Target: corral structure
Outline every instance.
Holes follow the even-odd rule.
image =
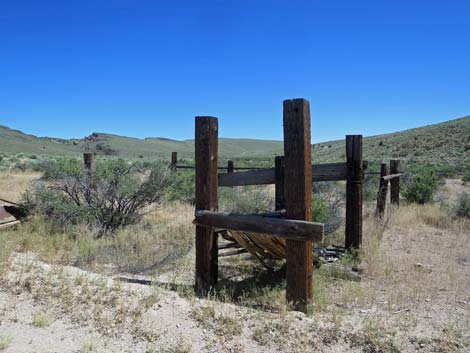
[[[218,281],[218,234],[222,231],[228,231],[231,236],[249,251],[255,252],[247,243],[255,244],[258,248],[258,255],[263,252],[269,253],[269,247],[283,248],[287,264],[286,277],[287,290],[286,294],[288,303],[296,310],[308,312],[312,299],[313,243],[323,239],[323,225],[312,221],[311,201],[312,197],[312,181],[327,181],[346,180],[346,213],[345,248],[359,248],[362,241],[362,194],[365,164],[362,157],[362,135],[346,135],[346,162],[312,165],[311,158],[310,105],[306,99],[284,100],[283,109],[284,141],[284,156],[275,157],[275,167],[241,172],[233,172],[233,164],[228,166],[227,173],[218,173],[218,119],[214,117],[196,117],[195,151],[196,209],[195,217],[196,231],[196,276],[195,289],[200,294],[207,294]],[[276,188],[276,212],[259,215],[236,214],[217,211],[217,187],[274,184]],[[173,166],[178,168],[176,156],[172,160]]]

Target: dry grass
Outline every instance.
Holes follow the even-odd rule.
[[[40,177],[40,173],[32,173],[28,172],[22,173],[16,173],[8,171],[6,172],[0,172],[0,198],[15,202],[19,201],[22,193],[27,190],[32,183]]]

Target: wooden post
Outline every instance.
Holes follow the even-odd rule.
[[[391,180],[390,181],[390,201],[392,205],[394,205],[399,206],[400,184],[400,177],[398,177]],[[400,160],[390,160],[390,174],[398,174],[399,172],[400,164]]]
[[[289,181],[284,186],[286,217],[290,219],[312,221],[311,201],[312,185],[310,113],[309,101],[303,99],[284,100],[283,107],[284,141],[284,159],[285,163],[284,178]],[[307,313],[311,310],[312,292],[313,257],[313,241],[286,240],[287,265],[286,280],[287,284],[286,293],[288,303],[292,305],[293,309]]]
[[[195,189],[195,204],[196,210],[205,210],[216,211],[218,207],[217,200],[218,176],[217,168],[218,150],[218,120],[214,117],[195,117],[195,178],[196,182]],[[212,228],[196,226],[196,259],[195,290],[198,295],[207,295],[211,287],[217,283],[218,275],[218,254],[217,235]]]
[[[363,168],[362,145],[362,135],[346,135],[346,152],[348,173],[346,187],[346,215],[345,238],[345,246],[348,250],[349,248],[360,249],[362,242],[362,211],[363,189],[363,181],[364,175]]]
[[[95,185],[96,167],[96,154],[93,152],[85,152],[83,155],[84,160],[84,164],[91,182],[92,187],[93,186]]]
[[[172,152],[171,155],[171,161],[170,168],[172,171],[176,171],[177,169],[177,152]]]
[[[381,171],[380,176],[381,176],[379,184],[379,189],[377,195],[377,197],[376,216],[381,217],[384,215],[386,204],[386,198],[388,190],[388,180],[384,180],[383,177],[387,176],[389,173],[388,166],[386,163],[382,163],[381,166]]]
[[[280,210],[285,209],[284,185],[284,173],[285,165],[284,156],[276,156],[275,159],[275,210]]]
[[[233,161],[229,160],[227,163],[227,173],[233,173],[234,171],[234,165]]]

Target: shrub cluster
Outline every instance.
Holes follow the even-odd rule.
[[[438,187],[438,178],[432,169],[428,171],[421,171],[413,174],[409,173],[404,179],[404,187],[403,194],[407,201],[414,203],[423,204],[431,202],[436,191]]]
[[[454,208],[454,212],[457,217],[468,218],[470,219],[470,194],[468,193],[464,193],[460,195]]]
[[[28,212],[42,214],[54,219],[63,227],[84,222],[98,226],[101,231],[98,235],[110,234],[120,227],[135,223],[141,218],[146,207],[154,203],[158,203],[163,197],[167,180],[164,167],[156,165],[148,172],[144,172],[121,160],[100,161],[97,165],[96,173],[93,177],[86,172],[81,161],[70,159],[63,159],[50,164],[45,171],[42,179],[30,190],[23,195],[22,203]]]

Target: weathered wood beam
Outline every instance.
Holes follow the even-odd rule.
[[[195,117],[195,179],[196,183],[195,188],[195,206],[196,210],[210,210],[214,211],[218,209],[217,192],[218,186],[217,179],[218,139],[218,119],[214,117]],[[209,293],[212,286],[217,283],[218,275],[218,237],[213,227],[209,227],[196,226],[196,260],[195,283],[195,290],[198,295],[205,295]]]
[[[391,191],[390,192],[390,198],[391,204],[398,206],[399,205],[400,183],[400,177],[396,177],[398,178],[391,179],[390,184]],[[399,172],[400,164],[400,160],[390,160],[390,171],[391,175],[399,175],[403,174]]]
[[[219,186],[233,186],[256,185],[276,184],[276,168],[265,168],[263,169],[252,170],[248,171],[235,173],[221,173],[218,177],[218,182]],[[312,165],[311,169],[312,181],[316,182],[319,181],[326,181],[347,180],[347,163],[327,163],[323,164]],[[238,170],[243,168],[234,168]]]
[[[381,166],[381,177],[379,183],[379,189],[377,195],[376,216],[381,217],[384,215],[386,206],[386,198],[388,190],[388,179],[386,179],[389,173],[388,165],[386,163],[382,163]]]
[[[362,241],[362,213],[363,191],[364,167],[362,152],[362,135],[346,135],[346,153],[348,173],[346,188],[346,213],[345,236],[345,247],[348,249],[352,248],[357,249],[361,247]]]
[[[309,101],[303,99],[284,100],[283,107],[284,144],[285,179],[284,190],[286,213],[286,218],[300,220],[310,223],[312,219],[312,177],[311,144],[310,109]],[[313,290],[312,284],[313,268],[313,242],[305,239],[288,239],[286,243],[286,299],[293,309],[309,314],[311,309]],[[322,233],[323,235],[323,225],[321,225]]]
[[[200,227],[218,228],[236,231],[242,231],[246,232],[266,234],[282,238],[303,241],[309,240],[312,241],[322,241],[323,237],[324,227],[322,223],[318,223],[306,221],[262,216],[263,215],[250,215],[234,213],[203,210],[196,210],[194,223]]]
[[[395,174],[391,174],[384,176],[381,177],[382,180],[387,181],[397,178],[398,178],[403,174],[401,173],[397,173]]]

